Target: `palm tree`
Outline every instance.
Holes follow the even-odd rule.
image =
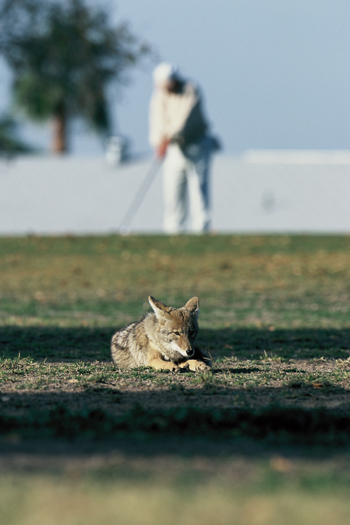
[[[0,50],[14,71],[14,97],[17,104],[32,120],[53,120],[53,151],[60,153],[67,151],[67,123],[73,117],[79,116],[83,118],[99,131],[108,131],[109,123],[106,96],[106,88],[112,80],[120,84],[125,83],[127,70],[150,51],[149,46],[140,42],[130,31],[126,23],[115,26],[110,23],[110,14],[105,9],[88,7],[83,0],[3,0],[1,16],[0,31],[4,29]]]

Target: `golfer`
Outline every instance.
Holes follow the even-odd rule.
[[[188,201],[190,206],[192,231],[196,233],[203,233],[208,231],[210,223],[209,194],[209,167],[212,150],[213,141],[208,134],[208,125],[203,114],[201,98],[197,86],[181,77],[176,67],[169,63],[160,63],[153,72],[154,90],[150,105],[150,128],[149,139],[157,157],[164,160],[163,170],[164,192],[164,229],[166,233],[175,234],[183,231],[188,212]]]

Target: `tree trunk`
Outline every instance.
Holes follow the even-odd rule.
[[[61,154],[67,152],[67,121],[65,108],[63,103],[58,106],[53,119],[53,137],[52,150],[54,153]]]

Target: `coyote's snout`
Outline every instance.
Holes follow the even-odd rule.
[[[140,366],[151,366],[157,369],[175,370],[181,367],[187,367],[194,371],[208,369],[211,365],[211,360],[204,352],[195,347],[194,343],[198,333],[198,326],[199,302],[197,297],[193,297],[183,307],[178,309],[170,307],[150,296],[148,299],[153,311],[145,316],[141,321],[132,323],[114,334],[111,349],[113,362],[120,368],[130,368]]]

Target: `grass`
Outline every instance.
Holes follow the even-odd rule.
[[[177,483],[164,485],[156,481],[117,479],[113,478],[87,480],[77,474],[75,478],[69,478],[63,481],[51,476],[49,485],[46,477],[25,475],[19,480],[12,476],[6,483],[0,484],[3,502],[1,512],[7,523],[17,525],[45,524],[54,525],[62,523],[111,524],[117,521],[121,524],[144,524],[163,523],[167,525],[182,523],[188,525],[205,524],[228,524],[233,522],[244,525],[293,525],[297,523],[301,525],[324,525],[331,523],[348,525],[350,517],[350,507],[348,503],[347,492],[344,488],[329,492],[329,478],[320,476],[316,480],[311,476],[306,476],[299,482],[285,481],[279,472],[274,472],[268,465],[262,465],[260,479],[252,484],[231,484],[218,480],[201,483],[192,480],[191,484]],[[22,496],[22,504],[13,512],[13,485]],[[311,495],[305,498],[306,490]],[[274,461],[278,465],[278,457]]]
[[[344,495],[349,483],[350,385],[350,236],[238,236],[174,237],[156,236],[108,237],[29,237],[0,239],[0,454],[2,495],[0,511],[9,523],[113,523],[117,514],[119,523],[140,523],[140,508],[144,508],[141,522],[178,523],[231,523],[234,512],[236,523],[349,523],[350,506]],[[150,309],[146,297],[150,294],[173,306],[181,306],[195,294],[201,303],[199,345],[210,352],[215,362],[212,373],[161,373],[147,368],[124,371],[116,370],[110,361],[110,339],[116,329],[140,317]]]

